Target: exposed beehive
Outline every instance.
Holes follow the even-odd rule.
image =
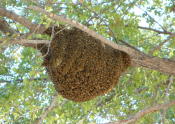
[[[77,102],[81,102],[90,100],[97,96],[102,95],[106,93],[112,89],[117,83],[121,73],[125,71],[130,64],[130,59],[129,55],[124,52],[118,50],[114,50],[112,47],[103,44],[98,40],[90,36],[86,33],[76,28],[62,30],[63,27],[57,28],[56,26],[55,30],[55,34],[48,51],[46,47],[40,50],[45,57],[43,65],[47,68],[49,75],[55,86],[55,87],[59,94],[66,98]],[[51,34],[51,28],[44,33]]]

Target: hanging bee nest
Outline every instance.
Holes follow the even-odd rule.
[[[90,100],[97,96],[102,95],[106,93],[112,89],[117,83],[121,73],[125,71],[131,62],[129,55],[122,51],[116,50],[111,47],[107,45],[102,44],[100,40],[98,40],[84,32],[76,28],[66,29],[62,26],[60,27],[54,27],[55,34],[49,48],[43,46],[39,46],[40,50],[44,56],[44,60],[43,65],[47,68],[49,76],[53,82],[56,89],[58,93],[62,95],[65,98],[78,102],[82,102]],[[51,35],[52,29],[53,28],[49,28],[45,33]]]

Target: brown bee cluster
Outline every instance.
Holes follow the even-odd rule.
[[[84,32],[76,28],[67,29],[63,26],[59,27],[55,27],[54,30],[55,30],[53,39],[51,43],[49,48],[42,46],[39,47],[44,57],[43,65],[47,68],[49,76],[53,82],[58,93],[62,95],[63,97],[73,101],[80,102],[91,100],[97,96],[102,95],[108,92],[116,85],[121,74],[123,72],[130,66],[131,62],[129,55],[122,51],[116,50],[109,46],[101,43],[101,41],[96,39]],[[52,29],[50,28],[44,33],[51,35]]]

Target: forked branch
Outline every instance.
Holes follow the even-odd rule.
[[[17,22],[18,22],[29,29],[31,32],[40,33],[41,33],[46,30],[45,27],[40,25],[34,24],[32,22],[25,18],[14,13],[3,8],[0,8],[0,16],[7,17]]]

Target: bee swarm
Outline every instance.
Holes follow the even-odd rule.
[[[65,27],[54,27],[55,34],[49,48],[42,46],[39,47],[41,52],[44,56],[44,60],[43,64],[46,68],[51,79],[52,80],[57,91],[60,94],[65,98],[78,102],[82,102],[90,100],[97,96],[102,95],[110,91],[116,85],[121,74],[123,72],[130,66],[131,62],[129,55],[122,51],[116,50],[109,46],[101,43],[101,41],[76,28],[66,29],[62,29]],[[52,29],[50,28],[44,33],[51,35]]]

